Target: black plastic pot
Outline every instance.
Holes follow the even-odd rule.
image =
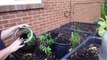
[[[67,33],[68,34],[71,34],[71,32],[68,33],[67,31],[61,28],[56,28],[56,29],[49,31],[46,33],[51,33],[52,40],[53,38],[55,41],[54,48],[53,49],[55,53],[55,58],[58,59],[62,58],[63,56],[69,52],[70,45],[71,45],[69,41],[65,43],[66,42],[60,42],[63,41],[67,40],[71,37],[69,36],[71,35],[67,36],[67,38],[63,38],[59,37],[58,39],[55,38],[59,35],[57,34],[64,33],[66,37]]]
[[[65,44],[56,42],[55,45],[55,54],[57,59],[60,59],[61,58],[69,52],[69,49],[71,45],[70,43]]]
[[[60,59],[63,60],[69,60],[71,56],[72,55],[79,49],[91,44],[95,44],[94,43],[101,45],[101,38],[97,37],[90,37],[88,38],[78,46],[70,52]]]
[[[87,33],[91,33],[93,36],[97,34],[96,28],[100,27],[99,26],[99,25],[94,23],[90,23],[78,22],[70,22],[66,24],[65,24],[62,26],[60,27],[66,30],[70,30],[68,31],[72,30],[73,31],[80,30],[80,32]],[[76,25],[77,25],[77,28],[74,28],[71,26]],[[86,28],[90,27],[89,28],[91,29],[84,29]],[[82,25],[83,28],[81,28]],[[80,28],[82,29],[77,29]],[[94,28],[94,29],[93,30],[93,28]]]

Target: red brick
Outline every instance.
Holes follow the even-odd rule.
[[[36,15],[38,13],[34,11],[31,12],[27,14],[30,15]]]
[[[22,14],[18,14],[15,16],[20,17],[26,17],[27,15],[27,13],[20,13]]]
[[[29,23],[27,24],[31,26],[34,24],[31,22]]]
[[[27,24],[29,22],[26,20],[24,20],[16,23],[20,24]]]
[[[0,21],[0,25],[4,25],[8,23],[8,20],[3,20],[5,21]]]
[[[6,15],[1,17],[3,18],[1,19],[9,19],[17,17],[14,15]]]
[[[28,17],[23,17],[22,20],[29,20],[33,18],[30,16],[26,16]]]
[[[3,26],[0,26],[0,30],[4,29],[3,28]]]
[[[0,20],[2,20],[2,17],[0,17]]]
[[[16,23],[21,21],[21,18],[17,18],[9,20],[11,22],[16,22]]]
[[[16,26],[16,23],[11,23],[4,25],[4,27],[9,27]]]
[[[0,13],[0,16],[4,16],[9,15],[9,13]]]

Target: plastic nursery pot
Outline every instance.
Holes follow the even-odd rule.
[[[71,45],[69,40],[70,36],[70,34],[68,38],[68,36],[64,36],[68,34],[65,34],[66,33],[68,32],[60,28],[56,28],[56,29],[49,31],[48,30],[48,34],[49,32],[53,40],[54,39],[55,40],[54,49],[53,50],[55,51],[55,55],[56,59],[60,59],[61,58],[66,54],[68,53],[70,46]],[[64,33],[65,35],[62,37],[60,35],[62,33]],[[58,36],[59,35],[59,38]],[[56,38],[57,38],[57,39],[56,40]],[[66,38],[66,39],[65,40],[65,38]]]
[[[70,60],[68,59],[72,60],[71,57],[71,56],[75,54],[76,51],[88,45],[93,44],[97,44],[101,45],[101,38],[97,37],[90,37],[88,38],[78,46],[70,52],[60,59],[63,60]],[[81,54],[81,53],[80,52],[80,54]]]
[[[19,29],[15,32],[14,37],[14,39],[17,39],[19,37],[24,39],[23,43],[21,43],[26,45],[20,49],[23,50],[30,50],[36,43],[36,36],[30,28],[29,28],[24,27]]]
[[[66,30],[75,30],[73,31],[78,30],[79,30],[84,33],[91,33],[93,36],[97,34],[96,28],[100,27],[99,26],[99,25],[94,23],[90,23],[78,22],[70,22],[66,24],[65,24],[62,26],[60,27]]]
[[[64,43],[56,42],[55,45],[55,54],[57,59],[60,59],[61,58],[69,52],[69,49],[71,44],[69,43]]]
[[[70,36],[69,34],[71,34],[66,31],[60,28],[57,28],[55,29],[47,32],[50,33],[51,33],[52,40],[53,38],[55,41],[55,45],[54,49],[55,51],[55,55],[56,59],[60,59],[61,58],[66,54],[67,54],[71,45],[69,40],[67,40],[71,37]],[[58,37],[58,35],[62,34],[60,33],[64,33],[64,34]],[[67,35],[68,33],[69,37],[65,35]],[[63,37],[62,38],[62,36],[63,36]],[[67,38],[66,39],[66,37],[67,37]],[[57,39],[56,40],[56,38],[57,38]]]

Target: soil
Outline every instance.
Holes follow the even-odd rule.
[[[21,58],[19,59],[22,60],[46,60],[44,59],[49,60],[56,60],[55,55],[54,49],[53,52],[51,56],[48,56],[40,50],[39,51],[38,43],[36,46],[31,49],[27,51],[17,50],[19,51],[15,52],[15,55]],[[88,58],[92,58],[90,59],[92,60],[93,57],[95,59],[93,60],[97,60],[98,59],[98,55],[96,54],[100,53],[95,50],[94,51],[88,48],[90,47],[94,46],[94,44],[91,46],[91,45],[81,49],[77,51],[75,55],[73,55],[72,59],[75,60],[91,60]],[[60,40],[60,43],[66,43],[64,44],[69,43],[69,38],[70,40],[71,34],[73,32],[66,31],[62,29],[58,29],[53,32],[51,30],[51,34],[52,38],[56,39],[55,38],[59,35],[57,34],[63,34],[59,37],[58,37],[57,41],[59,42]],[[77,25],[73,24],[75,25],[70,26],[72,25],[65,26],[69,28],[77,28],[81,30],[82,28],[82,30],[86,30],[93,31],[94,29],[94,32],[96,28],[94,27],[89,26],[89,27],[85,25]],[[81,42],[89,36],[89,34],[81,34],[81,36],[80,39],[81,37]],[[100,48],[96,49],[99,50],[99,49]],[[92,55],[95,54],[94,56]],[[76,26],[78,27],[75,27]],[[83,54],[80,54],[81,53]]]
[[[36,45],[35,48],[33,48],[27,51],[25,50],[26,51],[22,50],[19,50],[13,54],[19,58],[19,60],[46,60],[44,59],[51,60],[55,60],[55,56],[54,51],[51,56],[48,57],[47,55],[40,50],[39,49],[38,45]]]
[[[57,29],[53,31],[51,31],[51,35],[54,40],[58,35],[59,34],[61,35],[55,40],[59,43],[63,43],[66,44],[70,43],[71,36],[72,32],[64,30],[65,29]],[[80,33],[80,38],[81,42],[85,40],[89,35],[90,34],[84,34]]]
[[[100,49],[100,45],[98,44],[91,44],[89,45],[84,47],[75,52],[74,55],[71,56],[71,60],[98,60],[99,51]]]
[[[50,31],[51,35],[52,38],[56,40],[56,42],[66,44],[70,43],[69,38],[70,40],[71,34],[71,32],[68,33],[68,32],[62,29],[57,29],[53,31]],[[59,37],[57,36],[60,35]]]
[[[97,27],[99,26],[95,25],[92,25],[81,23],[73,22],[71,25],[70,23],[63,26],[61,27],[66,28],[68,28],[80,30],[85,31],[91,32],[95,32]]]

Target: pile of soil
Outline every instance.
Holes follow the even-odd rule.
[[[75,52],[74,55],[71,56],[71,60],[98,60],[98,57],[100,49],[100,45],[98,44],[91,44],[89,45],[84,47]]]

